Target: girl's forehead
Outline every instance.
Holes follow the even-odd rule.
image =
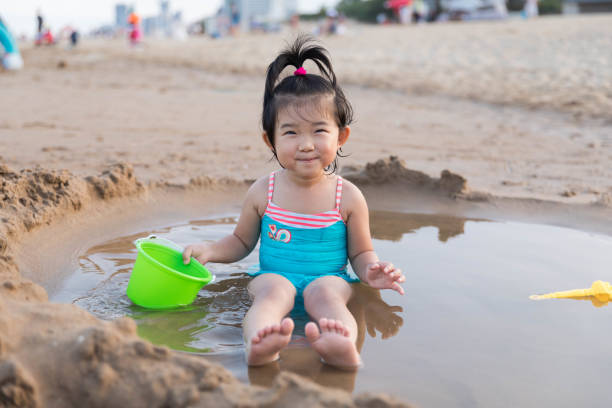
[[[295,98],[277,111],[277,125],[281,125],[284,123],[301,123],[306,122],[311,123],[315,123],[323,121],[335,122],[335,107],[332,97],[321,96],[309,98]]]

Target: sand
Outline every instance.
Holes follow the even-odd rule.
[[[237,207],[249,182],[276,167],[260,138],[259,120],[265,65],[292,33],[218,40],[192,39],[185,42],[149,42],[140,50],[129,49],[122,41],[85,40],[77,50],[22,48],[26,66],[20,73],[0,72],[0,218],[0,406],[185,406],[286,405],[289,401],[306,406],[400,406],[391,396],[356,395],[322,388],[297,375],[281,374],[270,390],[240,384],[224,368],[203,359],[156,347],[138,338],[132,320],[101,321],[75,306],[48,303],[45,285],[64,276],[84,248],[142,225],[155,225]],[[409,27],[375,27],[351,25],[346,36],[322,39],[331,51],[338,74],[355,109],[357,121],[340,163],[344,175],[361,186],[372,208],[400,211],[419,211],[546,223],[612,234],[612,86],[609,73],[612,66],[612,16],[598,16]]]

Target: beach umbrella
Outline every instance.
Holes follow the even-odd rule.
[[[533,295],[529,298],[535,300],[565,298],[576,299],[591,300],[594,305],[599,307],[604,305],[611,301],[612,301],[612,287],[610,283],[598,280],[598,281],[593,282],[591,288],[585,289],[578,289],[551,293],[540,295]]]
[[[407,6],[411,4],[412,0],[389,0],[384,3],[385,8],[392,9],[397,12],[401,8],[405,6]]]

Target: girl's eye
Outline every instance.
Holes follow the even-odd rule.
[[[325,129],[318,129],[317,128],[316,133],[324,132],[327,132],[327,130]]]
[[[293,131],[287,131],[282,134],[284,135],[293,135],[297,134]]]

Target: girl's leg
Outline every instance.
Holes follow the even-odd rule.
[[[311,321],[305,326],[306,335],[313,348],[318,352],[326,363],[339,367],[354,368],[360,364],[360,358],[356,347],[357,329],[357,324],[353,316],[348,309],[346,305],[352,294],[352,290],[349,284],[341,278],[336,276],[325,276],[317,279],[307,286],[303,294],[306,310],[313,319],[318,322],[318,326]]]
[[[280,350],[289,343],[294,326],[293,321],[289,318],[284,318],[293,307],[296,290],[289,280],[277,274],[267,273],[255,277],[248,287],[249,292],[254,302],[243,320],[243,333],[246,345],[247,361],[249,365],[261,365],[278,359]]]

